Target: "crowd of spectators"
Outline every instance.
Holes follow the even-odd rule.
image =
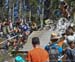
[[[1,48],[5,49],[3,50],[8,50],[10,47],[11,45],[14,50],[18,50],[19,48],[23,48],[23,46],[27,41],[27,39],[31,32],[31,27],[27,24],[29,23],[24,23],[26,24],[22,23],[22,20],[19,20],[13,23],[10,19],[9,21],[7,20],[3,22],[0,22],[0,38],[1,38],[4,40],[0,42],[1,46]]]
[[[58,33],[52,32],[51,35],[50,42],[46,45],[44,49],[42,49],[40,45],[40,41],[38,37],[36,37],[32,38],[32,42],[33,48],[32,50],[28,51],[27,57],[24,59],[28,61],[26,62],[75,62],[75,35],[74,26],[69,25],[65,30],[64,28],[65,31],[60,34],[61,30],[60,29]],[[17,62],[17,61],[15,58],[16,62]]]
[[[70,23],[68,27],[67,25],[67,29],[66,26],[65,27],[66,29],[60,28],[62,29],[61,30],[59,28],[59,33],[51,33],[51,36],[49,44],[45,46],[45,50],[43,50],[40,46],[40,41],[38,37],[36,37],[32,38],[32,44],[34,49],[30,50],[27,55],[27,58],[25,58],[27,61],[32,62],[43,62],[45,61],[50,62],[48,61],[53,62],[53,61],[62,62],[64,61],[69,62],[75,62],[75,35],[74,26],[71,26]],[[37,28],[35,23],[33,23],[31,27],[27,24],[21,24],[21,21],[17,21],[19,22],[16,22],[16,26],[13,26],[15,25],[11,22],[9,22],[9,24],[5,22],[1,23],[0,24],[0,30],[1,28],[0,32],[0,36],[6,38],[7,40],[2,43],[2,48],[4,49],[4,53],[8,51],[8,50],[12,45],[12,49],[14,49],[16,51],[20,49],[21,48],[23,48],[23,46],[26,42],[27,39],[29,35],[32,31],[32,30],[36,30],[36,28]],[[64,31],[61,33],[60,34],[61,31],[63,29]],[[55,29],[58,29],[58,25],[57,28]],[[62,25],[64,25],[63,23]]]

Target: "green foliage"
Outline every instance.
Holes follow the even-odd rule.
[[[38,0],[29,0],[30,6],[33,7],[32,10],[33,8],[32,15],[33,16],[36,17],[37,16],[37,11],[36,13],[37,9],[38,5],[39,5]],[[52,15],[53,13],[53,11],[57,9],[59,4],[59,0],[49,0],[52,1],[52,4],[50,8]],[[65,0],[68,4],[70,7],[75,8],[75,0]],[[1,8],[5,7],[4,6],[4,1],[6,0],[0,0],[0,14],[2,13],[2,9]],[[8,15],[7,16],[8,12],[6,11],[3,12],[3,13],[6,18]],[[13,0],[13,2],[11,5],[16,3],[17,0]],[[44,7],[42,6],[44,5],[40,4],[41,7]],[[10,3],[10,2],[9,1],[9,3]],[[22,15],[22,14],[21,13],[21,15]],[[12,0],[11,0],[11,1],[12,1]],[[35,15],[36,15],[36,16],[35,16]]]
[[[59,0],[53,0],[53,6],[52,4],[53,9],[54,9],[58,8],[59,2]]]
[[[30,4],[32,7],[32,5],[36,7],[37,7],[38,3],[37,4],[37,0],[30,0]]]

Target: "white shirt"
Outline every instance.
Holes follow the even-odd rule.
[[[13,27],[12,22],[10,22],[10,29],[14,28]]]
[[[75,43],[75,35],[70,35],[66,37],[68,38],[67,39],[70,41],[74,41]]]

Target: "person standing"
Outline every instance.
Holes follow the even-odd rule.
[[[42,49],[40,46],[40,42],[38,37],[34,37],[33,39],[32,37],[32,41],[33,49],[28,52],[27,58],[26,58],[28,62],[49,62],[49,56],[46,50]]]
[[[67,61],[65,62],[75,62],[75,45],[74,41],[71,41],[68,43],[69,45],[65,51],[65,56]]]
[[[13,23],[11,19],[8,21],[9,23],[10,30],[13,30]]]

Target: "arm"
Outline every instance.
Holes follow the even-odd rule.
[[[64,62],[65,62],[67,57],[67,55],[65,53],[63,59],[62,57],[63,61]]]

